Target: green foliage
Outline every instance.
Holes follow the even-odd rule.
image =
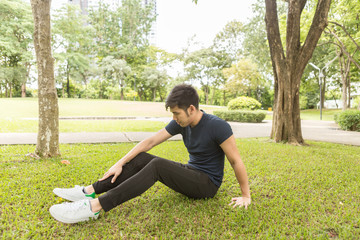
[[[243,96],[232,100],[228,103],[228,109],[231,110],[247,109],[252,110],[260,109],[261,107],[261,103],[260,103],[255,99],[249,97],[245,97]]]
[[[217,51],[211,48],[204,48],[190,53],[186,53],[184,57],[184,62],[186,75],[186,79],[192,82],[196,82],[200,83],[201,87],[205,94],[205,103],[209,105],[209,94],[211,90],[211,87],[217,87],[225,84],[225,79],[223,73],[223,69],[230,66],[231,62],[230,56],[226,52],[222,51]]]
[[[53,219],[48,211],[51,205],[64,201],[52,194],[53,189],[57,187],[71,187],[76,184],[85,185],[93,183],[121,157],[125,155],[135,144],[131,143],[117,144],[78,144],[60,145],[62,156],[54,159],[40,160],[33,159],[24,155],[35,150],[34,145],[0,146],[0,204],[1,208],[0,229],[2,239],[174,239],[328,239],[334,237],[340,239],[354,239],[360,235],[359,218],[355,213],[360,212],[360,198],[359,194],[360,182],[359,147],[309,141],[310,146],[302,147],[273,143],[260,139],[238,139],[237,145],[247,169],[252,197],[252,205],[246,210],[227,206],[232,197],[239,196],[241,191],[228,160],[225,164],[223,184],[214,198],[203,200],[189,199],[159,183],[137,198],[130,200],[106,213],[101,212],[99,220],[70,225],[61,224]],[[186,164],[188,155],[182,141],[164,142],[150,153]],[[59,163],[62,159],[70,161],[70,166]]]
[[[354,106],[352,107],[359,109],[360,111],[360,96],[356,97],[354,100],[354,104],[353,102]]]
[[[360,110],[346,110],[336,115],[335,120],[343,130],[358,131],[360,132]]]
[[[232,62],[237,61],[241,53],[242,47],[242,43],[244,36],[244,31],[243,33],[244,24],[236,20],[232,21],[228,22],[223,29],[223,30],[218,33],[213,41],[213,48],[217,51],[223,51],[227,53],[230,57],[232,61]]]
[[[2,88],[7,93],[5,97],[15,96],[21,94],[21,85],[28,81],[28,72],[34,58],[32,54],[32,47],[33,21],[30,4],[20,0],[2,0],[0,3],[0,77],[0,97],[2,94]]]
[[[213,111],[213,114],[227,121],[244,122],[254,123],[258,123],[262,122],[265,118],[266,116],[266,112],[261,110],[253,111],[232,110],[229,111],[223,110],[215,110],[217,111]]]
[[[308,101],[308,100],[307,96],[300,95],[299,99],[300,105],[300,109],[302,110],[307,109]]]

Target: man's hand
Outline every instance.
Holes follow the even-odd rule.
[[[233,208],[234,208],[238,206],[240,207],[240,208],[244,206],[246,210],[249,204],[250,206],[251,202],[251,198],[245,197],[234,197],[236,198],[232,198],[232,200],[230,204],[228,204],[233,206]]]
[[[114,183],[119,175],[121,174],[122,170],[122,166],[117,166],[116,164],[114,165],[105,173],[101,179],[98,180],[101,181],[102,181],[110,177],[110,176],[114,176],[111,181],[111,183]]]

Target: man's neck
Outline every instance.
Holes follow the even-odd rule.
[[[190,125],[191,128],[192,126],[192,128],[196,126],[200,121],[203,115],[203,112],[199,110],[196,112],[196,116],[195,114],[194,119]]]

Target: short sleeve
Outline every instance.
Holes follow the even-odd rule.
[[[221,144],[231,136],[233,135],[233,132],[230,125],[225,121],[221,119],[216,119],[218,120],[213,121],[212,125],[212,129],[213,137],[217,144]]]
[[[171,120],[173,121],[170,121],[168,125],[165,128],[168,133],[173,136],[177,134],[181,133],[181,126],[177,124],[175,120]]]

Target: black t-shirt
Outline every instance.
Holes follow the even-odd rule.
[[[221,185],[223,177],[225,155],[220,145],[233,134],[231,127],[227,122],[213,115],[207,114],[204,111],[202,118],[196,126],[192,128],[188,126],[184,128],[179,125],[173,119],[165,128],[170,135],[181,134],[185,145],[189,153],[190,160],[188,161],[188,165],[203,172],[207,173],[210,179],[219,187]]]

